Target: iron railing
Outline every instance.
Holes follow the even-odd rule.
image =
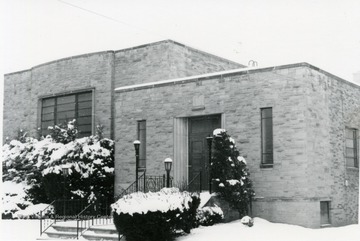
[[[115,197],[115,201],[116,201],[126,195],[136,192],[143,192],[145,193],[151,191],[151,192],[155,192],[159,191],[163,188],[166,187],[166,180],[165,175],[161,176],[147,175],[146,174],[145,170],[142,175],[138,177],[138,181],[135,181],[131,184],[117,196]],[[173,178],[170,178],[170,186],[172,186],[173,182]],[[135,188],[138,187],[137,189]]]
[[[54,214],[53,206],[56,201],[55,200],[49,204],[46,208],[41,211],[40,212],[40,236],[41,236],[43,232],[44,232],[55,223],[56,223],[56,218],[53,217],[55,217]]]
[[[82,210],[83,210],[87,203],[87,201],[85,200],[79,199],[75,199],[69,200],[62,199],[58,200],[54,200],[51,204],[41,211],[40,212],[40,235],[41,235],[49,228],[59,220],[64,220],[62,221],[71,220],[75,220],[76,218],[77,213],[78,213]]]
[[[111,199],[107,199],[103,198],[89,204],[87,199],[77,199],[67,200],[63,199],[54,201],[48,206],[40,212],[40,235],[42,235],[46,230],[59,221],[76,220],[80,220],[80,226],[83,225],[84,220],[92,220],[92,223],[100,224],[101,221],[105,223],[105,219],[111,219],[110,217],[111,212],[110,205]]]
[[[186,190],[190,192],[202,192],[202,173],[201,171],[193,177],[188,183]]]
[[[76,219],[76,215],[80,212],[87,206],[88,202],[86,199],[60,199],[55,201],[53,205],[55,210],[54,210],[56,220],[57,219],[70,220],[74,220]]]
[[[110,203],[108,199],[99,199],[87,205],[82,211],[78,213],[76,217],[77,225],[77,239],[90,227],[94,225],[101,225],[112,224],[113,222],[111,214]]]

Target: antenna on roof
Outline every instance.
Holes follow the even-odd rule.
[[[253,60],[250,60],[248,63],[248,67],[257,67],[258,66],[258,62]]]

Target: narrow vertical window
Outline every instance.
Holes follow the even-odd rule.
[[[346,128],[345,131],[345,150],[346,166],[351,167],[359,167],[358,158],[358,152],[359,154],[358,145],[358,133],[357,129],[350,128]]]
[[[140,120],[142,121],[138,121],[137,131],[138,139],[141,143],[140,145],[139,156],[139,167],[142,168],[146,168],[146,120]]]
[[[321,225],[326,225],[330,224],[330,202],[328,201],[321,201],[320,204],[320,219]]]
[[[262,153],[261,166],[264,167],[272,167],[273,163],[273,122],[272,109],[271,107],[269,108],[262,108],[261,111],[261,145]]]

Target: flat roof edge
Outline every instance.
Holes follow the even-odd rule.
[[[360,88],[360,86],[348,81],[330,73],[310,64],[305,62],[290,64],[275,66],[268,67],[248,68],[243,68],[232,70],[211,73],[193,76],[178,78],[147,83],[142,84],[138,84],[126,86],[115,88],[115,92],[124,92],[142,89],[146,89],[150,88],[157,87],[174,84],[180,84],[219,77],[226,77],[231,75],[240,74],[238,75],[245,74],[249,74],[261,72],[266,72],[276,70],[293,68],[302,67],[307,67],[311,69],[315,70],[323,74],[330,76],[330,77],[355,87]]]
[[[170,39],[165,39],[163,40],[157,41],[132,47],[122,49],[118,50],[109,50],[94,52],[77,55],[62,58],[50,61],[31,67],[31,68],[4,74],[4,76],[5,76],[22,73],[23,72],[29,71],[36,68],[47,65],[67,60],[85,57],[98,54],[114,53],[125,52],[131,50],[148,47],[148,46],[152,46],[164,43],[172,43],[185,48],[191,49],[191,51],[193,51],[205,54],[223,61],[234,64],[239,66],[239,68],[243,67],[247,67],[246,66],[236,62],[219,56],[202,50],[197,49],[193,47],[178,42]]]

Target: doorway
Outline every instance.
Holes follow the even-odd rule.
[[[209,190],[209,153],[207,141],[207,137],[213,135],[213,130],[221,127],[221,115],[208,115],[210,116],[191,117],[188,122],[189,132],[189,155],[188,170],[189,190],[199,190],[200,184],[202,190]]]

